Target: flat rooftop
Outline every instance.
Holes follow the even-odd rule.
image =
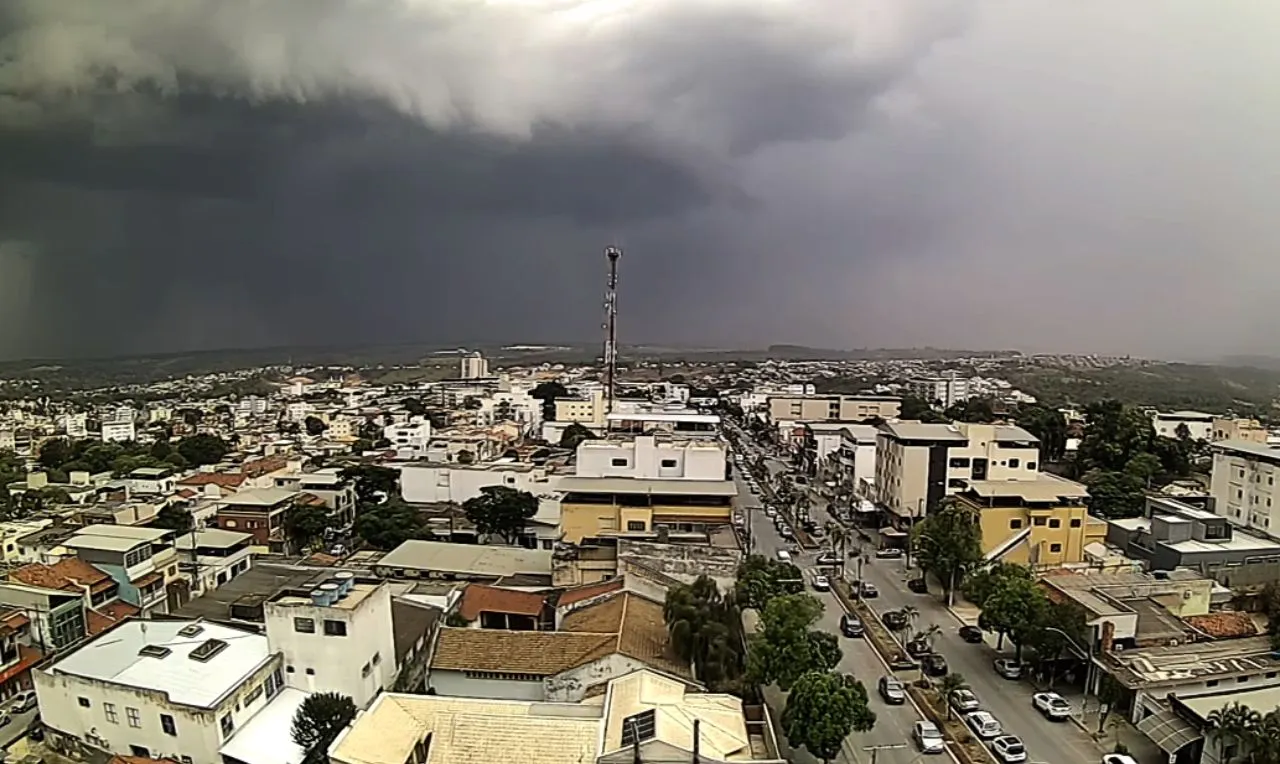
[[[194,533],[185,533],[175,537],[175,548],[182,550],[190,550],[197,547],[214,548],[228,548],[253,539],[252,534],[211,528],[198,530]]]
[[[517,575],[521,574],[550,575],[553,551],[525,549],[520,547],[462,544],[421,540],[407,540],[373,564],[380,568],[402,568],[423,571],[468,574],[480,577]]]
[[[1113,675],[1128,687],[1144,685],[1168,685],[1186,682],[1199,682],[1217,678],[1280,671],[1280,661],[1271,649],[1270,638],[1263,636],[1140,649],[1107,654],[1098,659],[1103,667],[1110,669]]]
[[[378,590],[378,586],[371,584],[355,583],[348,593],[327,607],[342,610],[355,610]],[[299,592],[285,591],[280,593],[269,601],[272,606],[283,607],[317,607],[309,595]]]
[[[969,490],[982,497],[1018,498],[1030,503],[1054,502],[1072,500],[1079,501],[1088,497],[1088,492],[1084,485],[1046,473],[1038,473],[1036,478],[1028,480],[966,480]]]
[[[291,500],[297,496],[299,492],[291,490],[278,488],[263,488],[237,492],[222,498],[221,501],[225,506],[273,507]]]
[[[1267,460],[1280,463],[1280,448],[1274,447],[1267,444],[1262,444],[1245,441],[1233,440],[1235,441],[1221,441],[1210,444],[1213,450],[1236,454],[1242,456]]]

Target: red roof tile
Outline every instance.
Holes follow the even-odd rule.
[[[505,613],[535,617],[541,615],[545,604],[545,597],[541,594],[520,591],[478,584],[470,584],[464,590],[458,612],[466,621],[474,621],[484,612]]]
[[[139,608],[127,603],[117,601],[107,604],[96,609],[86,610],[86,629],[88,637],[99,634],[125,619],[136,615],[140,612]]]
[[[623,588],[624,582],[622,578],[615,578],[607,581],[565,589],[561,594],[558,601],[559,607],[577,603],[598,596],[612,592],[619,591]]]
[[[1196,616],[1188,616],[1184,620],[1198,630],[1214,638],[1231,638],[1256,636],[1259,632],[1257,627],[1248,613],[1228,611]]]
[[[8,573],[10,580],[36,587],[71,592],[83,592],[86,585],[94,594],[109,590],[114,584],[110,576],[87,563],[75,558],[67,558],[52,566],[35,563],[27,564]]]
[[[244,483],[247,478],[242,474],[233,474],[214,472],[212,473],[202,473],[188,477],[178,481],[176,485],[185,486],[203,486],[211,484],[215,484],[222,488],[237,488]]]

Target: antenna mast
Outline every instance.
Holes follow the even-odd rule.
[[[613,412],[615,396],[615,385],[617,361],[616,325],[617,309],[617,266],[622,253],[619,248],[611,246],[604,250],[609,263],[609,274],[604,306],[606,314],[606,320],[602,327],[606,332],[603,356],[606,378],[606,414]]]

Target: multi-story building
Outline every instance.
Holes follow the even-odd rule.
[[[591,429],[597,429],[605,426],[605,401],[604,392],[599,389],[591,390],[586,396],[578,398],[563,398],[555,400],[555,414],[554,421],[564,423],[579,423]]]
[[[318,498],[325,507],[331,510],[336,527],[344,527],[353,522],[357,497],[353,483],[342,478],[339,468],[327,468],[313,472],[288,472],[272,476],[275,488],[301,492]]]
[[[221,529],[252,534],[254,546],[265,547],[282,552],[286,540],[283,533],[284,516],[302,495],[299,491],[277,488],[266,488],[239,491],[224,498],[215,514],[216,526]]]
[[[1263,444],[1268,442],[1269,431],[1255,419],[1220,417],[1215,417],[1212,424],[1211,440],[1215,442],[1224,441],[1239,441]]]
[[[17,435],[13,429],[4,427],[0,427],[0,451],[17,451],[18,441]]]
[[[909,380],[907,384],[908,389],[916,396],[931,404],[937,405],[941,408],[946,409],[958,403],[967,401],[971,396],[971,388],[969,380],[958,376],[954,371],[944,376],[925,377]]]
[[[451,502],[459,505],[480,495],[482,487],[503,486],[541,496],[552,494],[554,487],[546,468],[520,463],[499,462],[495,463],[470,465],[450,464],[407,464],[399,466],[402,495],[410,503],[432,504]]]
[[[465,380],[484,378],[489,377],[489,365],[487,361],[479,351],[464,354],[461,358],[460,369],[460,377]]]
[[[1166,413],[1156,411],[1151,414],[1153,427],[1157,435],[1169,438],[1177,438],[1179,431],[1184,425],[1192,440],[1212,440],[1215,419],[1214,415],[1195,411],[1181,411]]]
[[[191,580],[191,596],[195,597],[219,587],[250,569],[254,557],[252,549],[253,539],[252,534],[216,529],[202,529],[177,536],[175,544],[179,557],[179,569]]]
[[[674,434],[617,436],[601,440],[585,440],[577,447],[575,474],[580,477],[597,478],[638,478],[643,479],[721,481],[726,479],[728,462],[726,448],[719,438],[711,435],[688,435]]]
[[[1280,538],[1280,495],[1275,484],[1280,476],[1280,449],[1261,444],[1241,441],[1224,441],[1212,444],[1213,459],[1210,492],[1213,498],[1213,511],[1235,525],[1251,529],[1273,538]]]
[[[432,437],[432,429],[431,424],[428,420],[421,418],[416,418],[408,422],[393,424],[385,427],[383,437],[391,443],[391,447],[396,450],[398,458],[405,459],[417,459],[425,456]]]
[[[107,525],[93,525],[82,528],[64,542],[63,546],[74,551],[78,559],[88,563],[111,576],[119,586],[119,595],[122,600],[139,608],[144,615],[169,612],[168,585],[177,581],[180,576],[177,556],[173,541],[174,532],[165,529],[131,526]]]
[[[108,634],[88,643],[44,669],[34,670],[33,677],[47,740],[55,750],[78,759],[111,754],[153,758],[166,758],[186,764],[214,764],[222,761],[219,750],[257,713],[270,704],[284,686],[281,658],[270,649],[266,635],[201,621],[131,621],[123,622]]]
[[[126,420],[104,421],[101,426],[101,439],[105,442],[127,442],[136,440],[136,424],[131,418]]]
[[[907,524],[924,517],[945,497],[964,491],[971,482],[994,481],[1039,480],[1039,441],[1026,430],[1015,426],[962,423],[942,424],[902,421],[882,424],[879,428],[876,451],[875,501],[898,523]]]
[[[871,419],[891,420],[899,416],[901,399],[895,396],[873,395],[843,395],[834,394],[806,396],[773,396],[767,400],[769,419],[774,422],[860,422]]]
[[[70,438],[77,439],[81,439],[86,438],[88,434],[87,425],[87,414],[84,413],[66,414],[63,419],[63,426],[65,434]]]
[[[561,493],[561,528],[563,541],[580,544],[584,538],[628,536],[650,538],[683,534],[706,534],[731,522],[733,500],[737,493],[734,481],[722,479],[700,480],[680,478],[650,479],[627,477],[566,477],[559,480],[556,487]]]
[[[1086,500],[1089,494],[1083,485],[1045,473],[1041,473],[1030,479],[1002,480],[968,480],[965,488],[954,495],[956,500],[978,512],[983,552],[987,559],[1044,567],[1055,567],[1084,561],[1087,544],[1104,541],[1106,534],[1106,522],[1088,515]]]
[[[874,484],[878,430],[874,425],[835,422],[831,423],[804,423],[803,428],[803,442],[800,452],[808,476],[840,481],[845,480],[861,491]]]
[[[136,616],[140,612],[138,607],[119,599],[120,585],[106,572],[76,558],[66,558],[52,565],[31,563],[12,570],[8,576],[9,587],[0,593],[0,602],[30,613],[34,624],[31,631],[35,643],[44,651],[63,647],[83,637],[99,633],[125,618]],[[81,597],[83,607],[78,613],[74,607],[64,607],[66,593]]]
[[[138,494],[158,496],[166,496],[174,493],[176,486],[176,479],[173,475],[173,469],[158,467],[141,467],[130,472],[123,481],[128,488],[131,494]]]

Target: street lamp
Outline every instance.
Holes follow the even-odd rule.
[[[1094,640],[1090,638],[1088,649],[1081,648],[1072,637],[1060,628],[1048,626],[1041,628],[1045,631],[1053,632],[1063,637],[1076,653],[1080,657],[1086,661],[1085,696],[1091,694],[1092,690],[1094,671],[1093,646]]]

